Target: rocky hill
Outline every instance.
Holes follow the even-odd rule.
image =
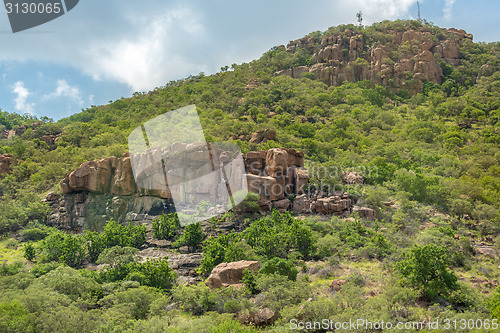
[[[278,75],[287,75],[295,78],[299,78],[308,73],[328,85],[339,86],[345,81],[354,82],[369,80],[375,84],[380,84],[398,90],[407,89],[412,95],[421,92],[424,82],[441,84],[444,77],[442,65],[446,64],[454,68],[458,67],[461,63],[461,57],[460,48],[466,43],[472,43],[473,36],[462,29],[445,29],[437,36],[424,27],[415,30],[411,29],[404,31],[387,30],[381,39],[366,41],[366,37],[363,32],[354,32],[349,29],[337,34],[326,34],[321,37],[307,36],[287,44],[286,51],[290,53],[295,53],[303,50],[312,55],[314,65],[294,67],[277,72]]]
[[[357,318],[396,323],[463,322],[492,326],[500,317],[500,77],[500,43],[476,43],[462,30],[442,29],[424,21],[386,21],[367,26],[344,25],[317,32],[283,46],[274,47],[254,61],[222,68],[216,75],[199,74],[101,106],[95,106],[57,122],[0,111],[0,332],[249,332],[284,332],[293,320],[313,322],[323,318],[336,322]],[[237,147],[237,158],[245,167],[227,170],[223,180],[238,179],[252,191],[238,208],[183,227],[174,210],[173,196],[189,202],[189,196],[213,200],[227,195],[217,177],[197,187],[189,184],[176,194],[175,182],[169,187],[145,187],[140,184],[167,184],[143,172],[138,185],[129,153],[128,136],[159,115],[194,103],[207,142]],[[204,159],[195,148],[192,155],[179,154],[178,176]],[[169,130],[161,133],[173,141],[156,152],[160,156],[188,147],[171,138]],[[222,149],[212,154],[211,165],[236,158]],[[223,212],[224,208],[202,204],[200,210]],[[180,213],[200,211],[176,205]]]

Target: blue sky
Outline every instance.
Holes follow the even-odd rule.
[[[167,82],[203,72],[210,74],[218,71],[222,66],[251,61],[273,46],[283,44],[312,32],[341,24],[356,23],[356,12],[363,11],[364,25],[386,19],[413,18],[417,17],[416,0],[317,0],[303,1],[293,0],[253,1],[225,0],[169,0],[82,0],[73,10],[48,23],[22,32],[12,34],[5,9],[0,8],[0,109],[21,114],[25,113],[59,119],[94,105],[106,104],[110,101],[129,96],[136,91],[148,91]],[[494,0],[420,0],[422,17],[440,26],[462,28],[474,35],[474,41],[500,41],[500,1]]]

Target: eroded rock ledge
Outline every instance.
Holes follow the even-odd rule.
[[[136,185],[129,156],[125,154],[121,157],[109,157],[83,163],[78,169],[66,175],[61,182],[62,196],[52,193],[45,198],[53,210],[46,223],[63,229],[79,231],[86,228],[100,229],[111,217],[121,222],[129,221],[148,222],[163,213],[170,213],[175,211],[170,191],[168,189],[160,191],[142,190]],[[259,205],[262,211],[277,209],[281,211],[291,210],[300,214],[308,213],[335,214],[345,216],[351,213],[354,205],[347,193],[338,192],[320,195],[308,191],[308,173],[304,165],[304,154],[294,149],[275,148],[265,151],[252,151],[242,156],[246,173],[236,170],[228,170],[227,174],[233,177],[246,178],[248,190],[259,195]],[[206,186],[198,186],[189,190],[187,194],[210,200],[220,196],[217,184]],[[363,182],[361,177],[357,182]]]

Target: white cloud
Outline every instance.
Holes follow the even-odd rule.
[[[75,86],[70,86],[65,79],[60,79],[56,81],[57,85],[55,91],[51,93],[44,96],[43,99],[45,100],[55,98],[64,97],[68,98],[72,100],[80,106],[82,106],[83,102],[79,88]]]
[[[24,87],[24,83],[21,81],[17,81],[14,85],[13,90],[12,88],[12,93],[17,94],[17,96],[14,100],[15,106],[14,104],[15,110],[19,111],[23,113],[34,114],[34,109],[35,103],[27,103],[27,99],[30,94],[31,94],[28,89]]]
[[[444,18],[449,21],[452,19],[452,11],[455,0],[445,0],[445,2],[443,10]]]
[[[136,17],[130,20],[138,28],[135,35],[127,37],[115,42],[103,41],[97,41],[89,46],[86,58],[91,60],[85,66],[85,71],[98,80],[103,78],[112,79],[128,85],[135,91],[145,91],[166,83],[166,78],[180,77],[200,66],[200,54],[193,54],[196,44],[202,42],[205,35],[204,29],[198,16],[188,8],[180,8],[163,13],[153,18],[149,17]]]

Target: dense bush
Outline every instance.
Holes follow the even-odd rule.
[[[264,263],[264,264],[259,271],[259,273],[264,274],[277,274],[285,276],[292,281],[296,281],[298,271],[295,267],[294,263],[290,260],[275,257],[268,261]]]
[[[203,245],[203,249],[204,257],[200,268],[200,272],[207,274],[217,265],[225,261],[249,260],[253,260],[261,256],[271,259],[274,257],[286,258],[294,253],[294,257],[300,256],[304,258],[309,258],[315,250],[315,240],[311,229],[303,221],[293,218],[289,212],[281,213],[274,209],[271,214],[254,221],[240,234],[231,233],[227,235],[220,235],[215,238],[208,238]],[[292,253],[291,250],[297,251]]]
[[[184,231],[180,238],[176,241],[175,246],[187,246],[191,252],[197,249],[203,239],[203,230],[200,222],[196,223],[190,224],[184,227]]]
[[[153,229],[154,237],[158,239],[169,239],[175,236],[177,232],[181,227],[180,222],[176,213],[171,214],[163,214],[155,220],[152,224]]]
[[[418,290],[425,296],[434,300],[437,296],[443,295],[447,295],[452,291],[458,289],[457,281],[457,277],[454,272],[450,271],[448,267],[450,263],[448,249],[432,244],[422,246],[416,246],[410,249],[406,254],[405,259],[397,263],[395,267],[402,279],[402,283]]]

